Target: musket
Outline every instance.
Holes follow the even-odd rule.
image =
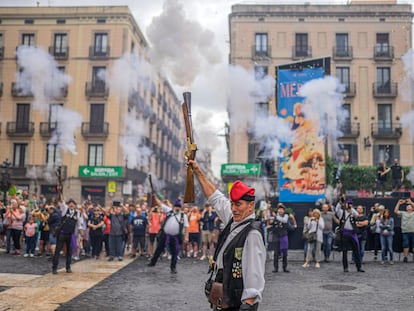
[[[150,186],[151,192],[151,207],[153,207],[157,206],[157,203],[155,199],[155,194],[156,196],[154,188],[152,181],[152,175],[150,174],[148,174],[148,178]]]
[[[58,201],[62,201],[63,199],[63,184],[62,179],[61,166],[58,166],[55,171],[55,172],[57,179],[57,187],[58,197]]]
[[[186,132],[186,140],[187,150],[186,148],[185,156],[187,159],[194,160],[196,155],[197,145],[194,143],[193,132],[191,117],[191,94],[192,93],[188,92],[183,93],[184,102],[182,105],[182,109],[183,113]],[[193,173],[193,169],[191,165],[187,165],[187,171],[186,182],[184,198],[184,203],[193,203],[195,200],[194,177]]]

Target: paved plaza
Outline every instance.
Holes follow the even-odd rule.
[[[183,259],[179,261],[176,275],[172,275],[169,270],[169,261],[163,259],[154,267],[146,267],[147,260],[139,258],[135,260],[125,259],[123,262],[85,259],[73,264],[73,274],[66,274],[62,265],[58,275],[51,275],[50,264],[45,258],[26,258],[7,255],[1,250],[0,255],[0,310],[155,310],[189,310],[206,311],[210,310],[203,291],[203,285],[207,277],[207,262],[194,259]],[[289,265],[290,273],[272,273],[272,262],[268,260],[266,268],[266,286],[260,310],[410,310],[414,310],[414,263],[411,256],[409,263],[403,263],[397,252],[394,266],[374,261],[372,252],[366,253],[366,261],[363,267],[367,273],[357,273],[354,265],[350,265],[350,272],[344,274],[340,260],[340,253],[336,253],[333,262],[322,264],[320,270],[313,267],[306,269],[302,268],[303,253],[299,251],[290,251],[289,256],[290,261]]]

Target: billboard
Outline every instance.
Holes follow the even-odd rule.
[[[282,145],[282,155],[279,159],[279,200],[282,202],[315,202],[319,199],[325,196],[326,179],[325,176],[325,149],[323,133],[321,131],[319,116],[312,113],[312,110],[305,101],[305,98],[299,96],[299,92],[302,85],[311,80],[323,77],[323,68],[307,68],[299,70],[289,70],[279,69],[277,73],[278,80],[277,91],[278,115],[289,123],[292,133],[292,139],[290,143]]]

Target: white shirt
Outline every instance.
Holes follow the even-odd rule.
[[[187,215],[186,215],[182,212],[178,213],[175,213],[171,216],[167,218],[164,228],[164,232],[169,235],[178,235],[179,233],[179,229],[180,229],[179,225],[181,221],[181,214],[183,214],[183,224],[184,228],[188,228],[189,225]],[[163,204],[161,206],[163,210],[166,214],[170,213],[173,209]]]

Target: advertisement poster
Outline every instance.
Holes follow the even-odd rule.
[[[305,98],[299,96],[300,89],[306,82],[323,77],[323,68],[308,68],[301,70],[278,70],[278,113],[279,117],[284,118],[289,125],[292,131],[292,139],[290,143],[282,145],[282,156],[279,160],[279,200],[282,202],[316,202],[319,198],[324,198],[326,185],[324,139],[321,129],[319,115],[313,114],[309,103],[306,103]]]

